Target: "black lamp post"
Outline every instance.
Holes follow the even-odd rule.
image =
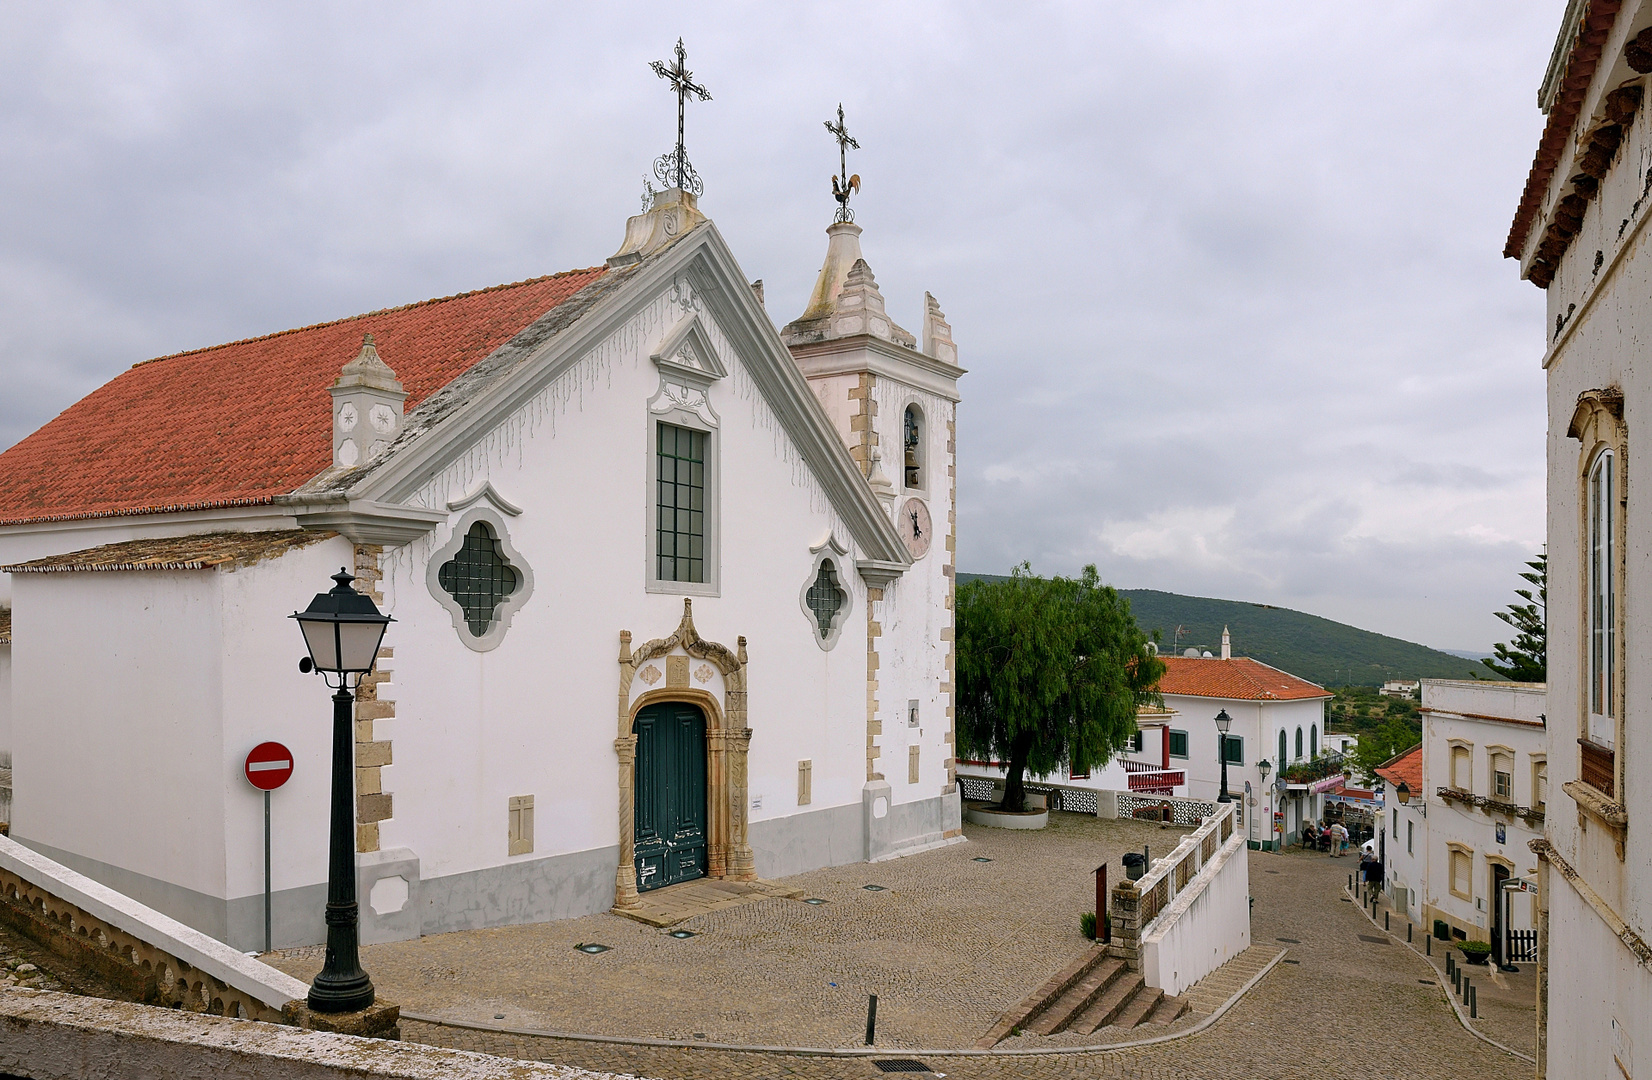
[[[371,598],[356,592],[351,586],[354,577],[341,567],[332,590],[316,595],[306,610],[290,616],[299,622],[310,655],[300,661],[300,671],[317,670],[334,691],[333,760],[329,853],[329,876],[326,918],[328,936],[323,970],[316,976],[308,994],[308,1005],[317,1012],[335,1013],[359,1011],[374,1004],[374,986],[359,964],[359,921],[355,876],[352,691],[373,667],[386,626],[392,619],[378,611]]]
[[[1219,756],[1221,764],[1221,786],[1218,798],[1218,803],[1228,803],[1232,801],[1227,784],[1227,762],[1226,747],[1227,737],[1231,724],[1231,718],[1223,708],[1214,719],[1219,732]]]

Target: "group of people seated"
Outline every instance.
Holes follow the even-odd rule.
[[[1349,837],[1347,829],[1339,821],[1327,824],[1310,820],[1303,824],[1300,835],[1302,847],[1306,850],[1317,850],[1327,852],[1333,857],[1339,857],[1347,852]]]

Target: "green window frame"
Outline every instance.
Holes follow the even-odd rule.
[[[1222,738],[1225,744],[1224,750],[1227,763],[1231,765],[1244,765],[1243,736],[1228,734]]]
[[[1188,732],[1183,730],[1176,730],[1172,729],[1168,731],[1169,747],[1168,752],[1170,757],[1185,759],[1189,758]]]
[[[657,429],[656,576],[659,581],[706,583],[706,481],[707,433],[659,421]]]

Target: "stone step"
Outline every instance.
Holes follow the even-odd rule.
[[[1162,989],[1143,985],[1123,1007],[1114,1021],[1115,1026],[1127,1028],[1136,1027],[1147,1017],[1165,996]]]
[[[1069,1025],[1069,1030],[1089,1034],[1112,1023],[1126,1005],[1144,985],[1143,977],[1138,973],[1124,972],[1093,1001],[1090,1006]]]
[[[1086,971],[1080,979],[1036,1014],[1023,1029],[1033,1034],[1048,1035],[1064,1030],[1079,1015],[1127,969],[1123,961],[1112,958],[1104,958]]]
[[[990,1049],[1018,1029],[1023,1030],[1054,1002],[1090,974],[1093,969],[1109,959],[1107,944],[1097,943],[1050,978],[1043,986],[1016,1005],[1002,1013],[994,1024],[975,1044],[976,1049]]]
[[[1142,1022],[1161,1025],[1171,1023],[1185,1015],[1190,1011],[1190,1004],[1186,999],[1166,994]]]

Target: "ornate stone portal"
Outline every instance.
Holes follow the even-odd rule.
[[[753,854],[748,840],[746,799],[748,751],[752,732],[747,725],[746,641],[741,636],[733,653],[725,645],[700,639],[692,620],[692,600],[685,598],[682,620],[673,635],[646,642],[633,653],[628,629],[620,632],[617,753],[618,759],[620,856],[616,874],[615,908],[634,908],[639,902],[635,858],[635,789],[637,737],[633,731],[637,713],[646,706],[669,700],[696,705],[705,715],[707,756],[707,877],[747,881],[756,880]],[[706,685],[719,675],[722,682],[722,701]],[[632,698],[638,680],[646,688]]]

